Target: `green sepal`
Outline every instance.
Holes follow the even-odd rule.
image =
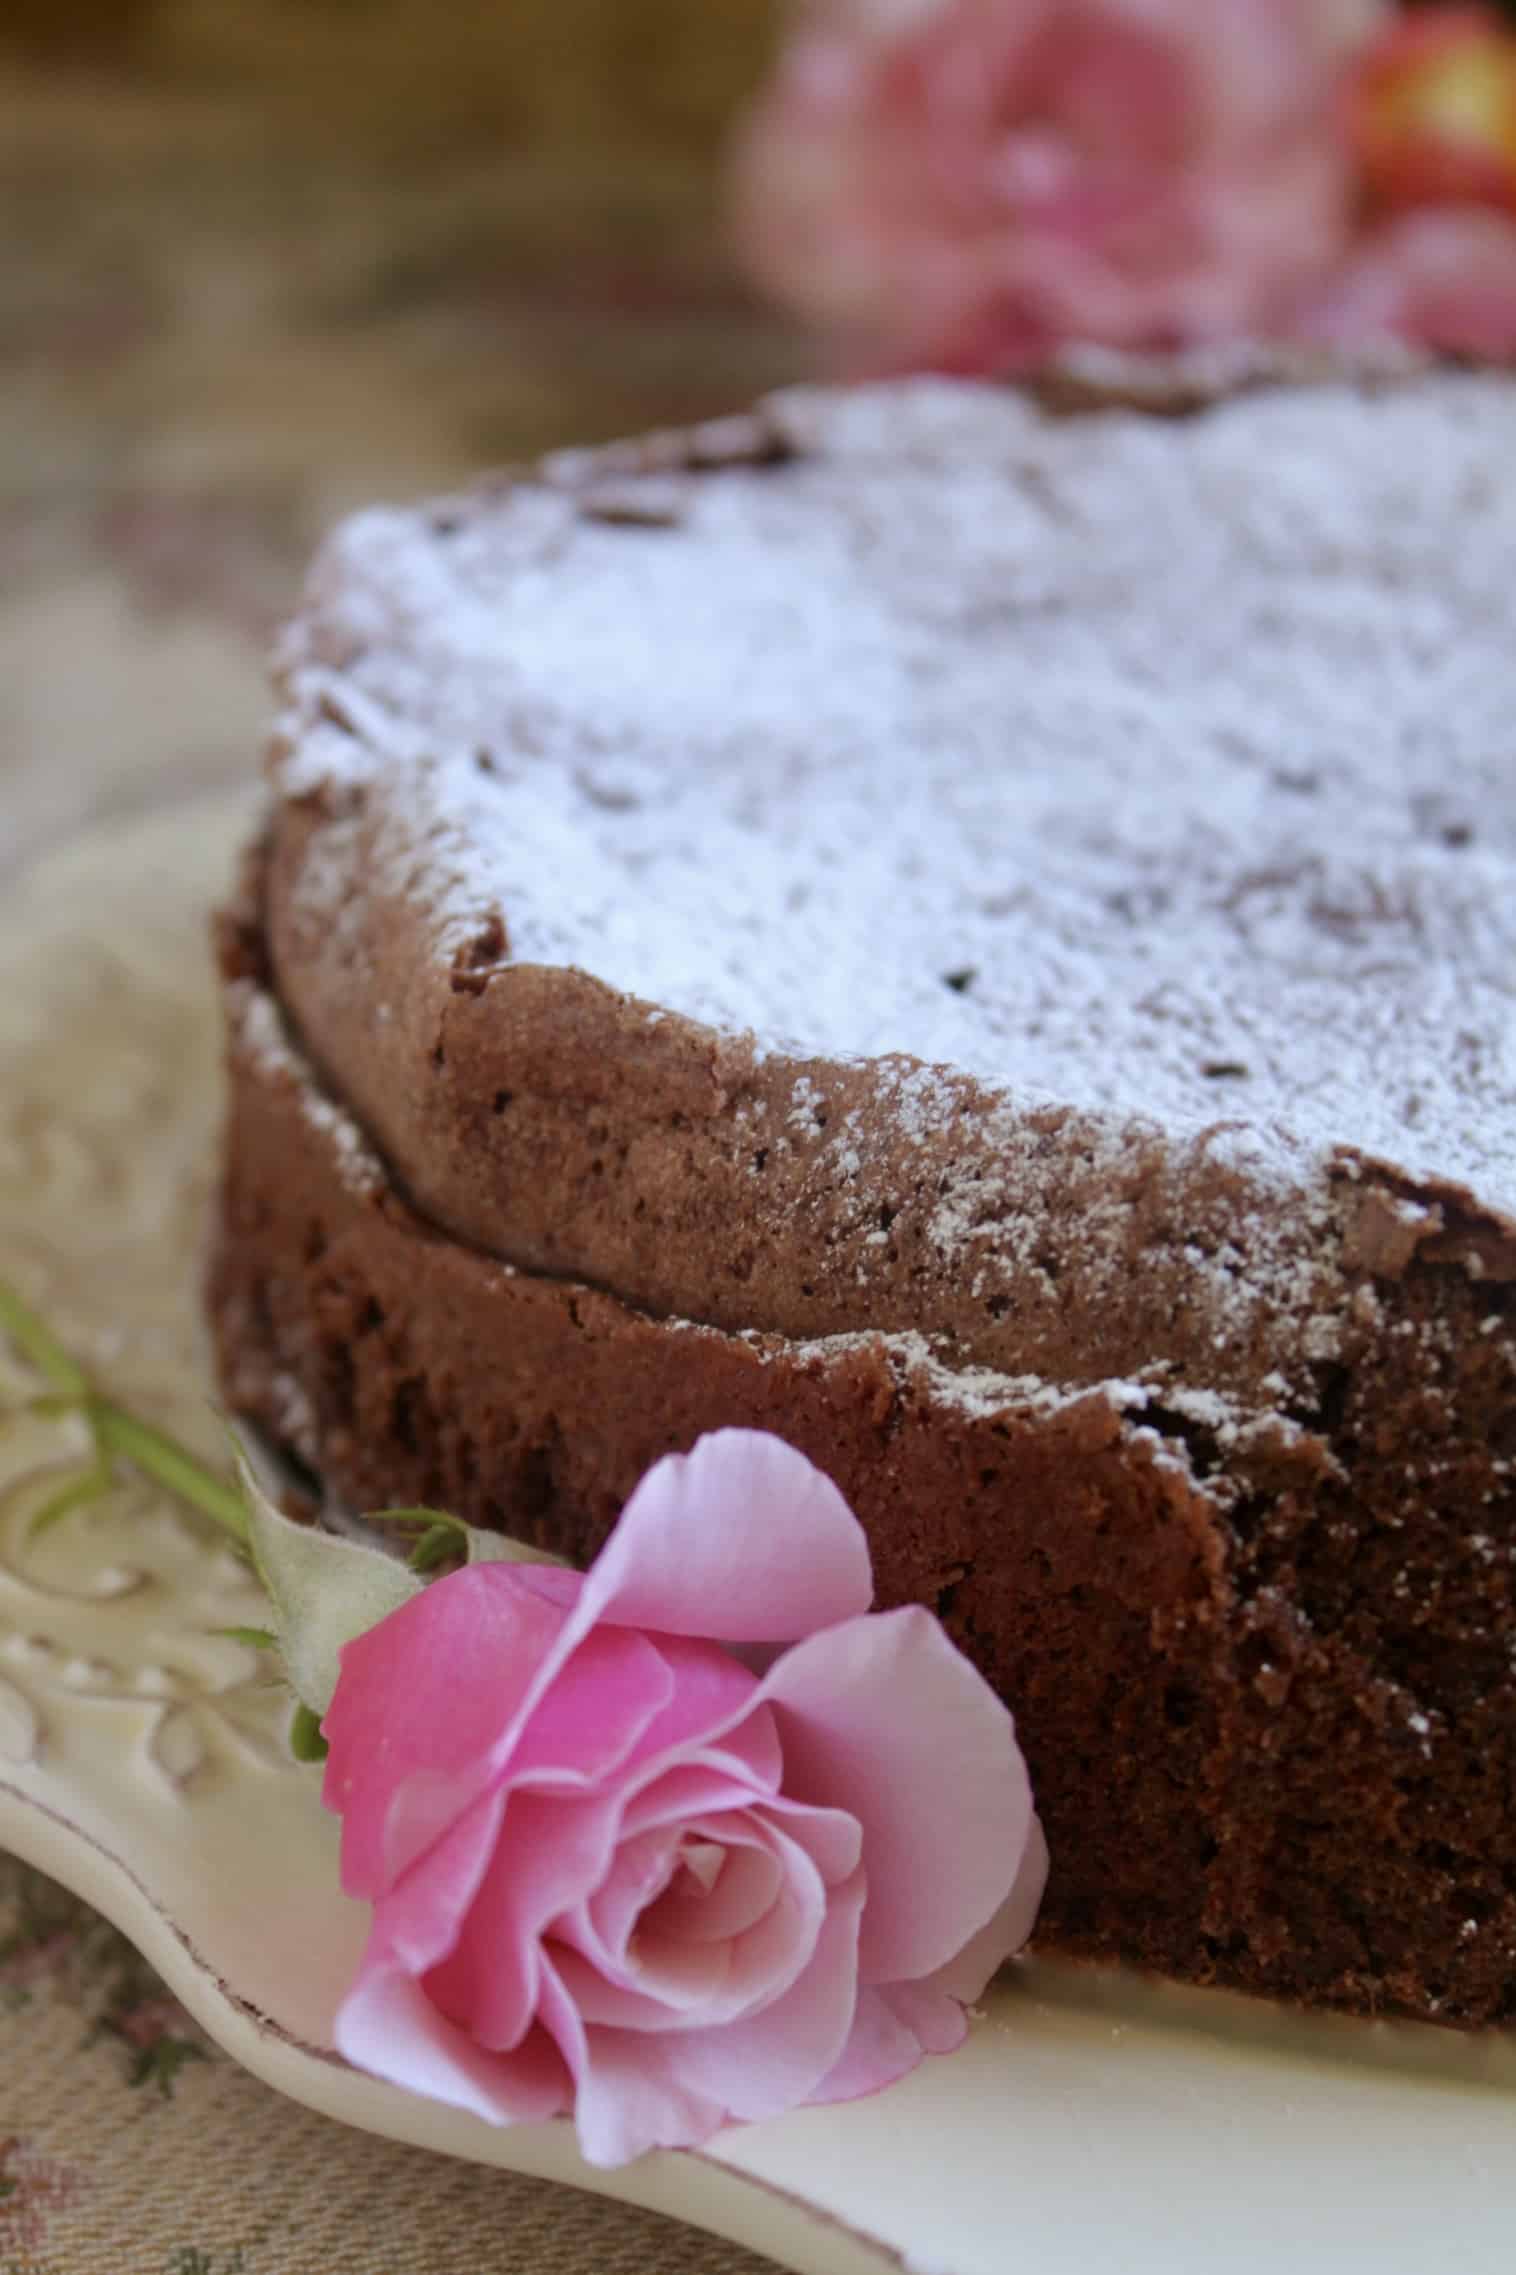
[[[457,1530],[451,1525],[440,1523],[431,1526],[414,1544],[407,1559],[409,1570],[424,1576],[434,1573],[443,1565],[453,1560],[459,1545]]]
[[[470,1566],[490,1562],[535,1563],[567,1568],[567,1560],[506,1536],[474,1528],[445,1511],[425,1506],[391,1508],[366,1515],[364,1521],[371,1524],[413,1524],[426,1528],[408,1553],[411,1570],[430,1574],[446,1561],[449,1549],[463,1550],[462,1560]]]
[[[325,1761],[329,1753],[329,1745],[321,1730],[319,1718],[303,1701],[297,1701],[291,1720],[288,1738],[291,1753],[296,1760],[303,1763],[319,1763]]]
[[[254,1565],[271,1603],[274,1628],[287,1677],[298,1698],[319,1718],[331,1704],[340,1671],[340,1656],[343,1646],[379,1624],[421,1591],[423,1582],[402,1563],[379,1550],[286,1517],[263,1491],[239,1442],[237,1465]]]
[[[468,1527],[447,1512],[421,1505],[382,1510],[366,1516],[365,1522],[376,1525],[406,1525],[420,1528],[417,1537],[409,1548],[406,1560],[409,1570],[424,1576],[432,1576],[448,1565],[466,1560]]]

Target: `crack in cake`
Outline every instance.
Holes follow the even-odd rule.
[[[283,650],[270,816],[221,931],[232,1098],[211,1311],[228,1399],[356,1503],[424,1501],[588,1557],[647,1464],[725,1422],[776,1429],[831,1472],[868,1527],[883,1600],[928,1602],[1015,1709],[1053,1853],[1044,1945],[1277,1995],[1482,2024],[1516,2012],[1516,1043],[1516,752],[1511,731],[1516,388],[1488,373],[1414,373],[1079,407],[936,380],[777,397],[748,418],[557,459],[440,505],[359,515],[328,543]]]

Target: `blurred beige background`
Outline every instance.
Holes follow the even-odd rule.
[[[469,142],[493,152],[502,141],[543,146],[601,138],[631,150],[680,150],[700,160],[708,154],[734,101],[751,81],[772,39],[775,11],[769,0],[452,0],[429,6],[424,0],[7,0],[0,40],[41,62],[96,63],[179,88],[238,89],[287,126],[409,157],[456,151]]]
[[[0,850],[13,855],[94,807],[219,777],[251,763],[264,707],[261,652],[321,528],[357,500],[446,486],[482,466],[574,436],[591,437],[721,410],[804,368],[804,347],[750,302],[732,269],[721,232],[720,155],[734,113],[760,74],[779,24],[779,0],[102,0],[0,0]]]
[[[265,722],[264,648],[323,526],[360,499],[414,494],[556,442],[716,412],[803,368],[803,351],[745,299],[721,244],[718,182],[722,139],[776,27],[765,0],[73,0],[0,0],[0,873],[90,817],[125,811],[250,773]],[[0,1857],[0,2266],[34,2275],[587,2275],[618,2269],[736,2275],[758,2264],[707,2239],[546,2187],[404,2154],[312,2120],[214,2057],[111,1931],[38,1876]]]

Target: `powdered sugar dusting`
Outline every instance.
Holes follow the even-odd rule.
[[[388,1182],[384,1166],[356,1122],[314,1083],[307,1064],[291,1043],[275,1000],[249,980],[230,982],[224,991],[229,1028],[251,1061],[266,1074],[278,1076],[290,1086],[306,1119],[330,1144],[344,1182],[351,1191],[365,1195],[383,1190]]]
[[[674,521],[585,517],[571,489],[525,485],[439,517],[423,511],[360,516],[330,545],[290,655],[288,792],[345,791],[364,802],[385,885],[426,906],[444,957],[502,910],[516,960],[578,967],[648,1002],[816,1059],[904,1054],[925,1066],[899,1103],[929,1128],[944,1102],[933,1067],[956,1067],[1028,1102],[1060,1100],[1114,1126],[1132,1116],[1245,1161],[1252,1179],[1300,1187],[1303,1160],[1342,1146],[1473,1187],[1488,1207],[1516,1212],[1516,734],[1511,724],[1516,538],[1516,388],[1498,377],[1448,374],[1368,394],[1343,386],[1249,396],[1182,423],[1117,412],[1058,423],[1016,397],[934,381],[806,402],[823,448],[782,471],[728,467],[681,486]],[[335,918],[360,884],[333,825],[303,889]],[[968,1200],[940,1195],[935,1234],[972,1252]]]

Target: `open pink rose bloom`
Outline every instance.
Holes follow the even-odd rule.
[[[1384,0],[801,0],[792,34],[739,139],[735,168],[736,231],[749,268],[766,291],[824,332],[843,371],[1023,372],[1079,342],[1144,355],[1241,342],[1324,342],[1348,352],[1389,342],[1496,359],[1516,358],[1516,29],[1490,6],[1390,8]]]
[[[483,1563],[441,1579],[348,1646],[324,1728],[331,1747],[324,1798],[342,1817],[342,1884],[374,1907],[370,1943],[337,2020],[337,2045],[356,2065],[502,2124],[573,2111],[586,2158],[611,2166],[654,2146],[695,2145],[727,2123],[874,2091],[963,2040],[969,2003],[1030,1931],[1047,1865],[1011,1717],[924,1609],[868,1614],[873,1589],[865,1537],[837,1490],[795,1450],[763,1434],[726,1430],[648,1472],[587,1576],[535,1565]]]
[[[814,0],[751,120],[738,157],[738,230],[755,275],[782,299],[832,332],[853,364],[976,371],[1025,367],[1071,339],[1155,351],[1276,332],[1346,247],[1351,223],[1351,168],[1336,114],[1344,46],[1378,18],[1377,0],[944,0],[901,13],[868,0]]]

